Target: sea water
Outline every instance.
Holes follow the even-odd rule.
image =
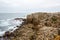
[[[9,31],[12,32],[16,29],[18,28],[15,26],[20,26],[21,25],[23,21],[21,20],[22,21],[16,20],[13,19],[16,18],[22,18],[26,17],[26,14],[24,13],[0,13],[0,36],[3,36],[6,31]],[[11,31],[11,30],[12,30],[13,31]]]

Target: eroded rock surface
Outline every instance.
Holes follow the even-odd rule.
[[[60,13],[45,13],[39,12],[37,13],[32,13],[31,15],[27,15],[27,18],[23,20],[25,20],[25,22],[20,26],[22,27],[20,27],[12,33],[10,35],[10,32],[8,36],[8,34],[5,34],[4,38],[6,38],[7,36],[8,40],[60,40]]]

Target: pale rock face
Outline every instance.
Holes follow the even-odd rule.
[[[42,29],[41,27],[37,33],[38,34],[36,40],[40,39],[39,40],[45,39],[43,40],[54,40],[55,36],[58,35],[58,30],[57,29],[59,28],[47,27],[42,27]]]

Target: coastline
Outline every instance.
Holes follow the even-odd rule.
[[[59,17],[60,19],[60,14],[59,13],[55,14],[51,13],[46,13],[36,12],[38,13],[33,13],[29,15],[28,14],[26,19],[23,19],[22,17],[23,22],[24,21],[21,25],[22,26],[16,26],[19,28],[17,29],[13,32],[12,33],[8,32],[7,31],[3,37],[3,40],[6,40],[4,39],[9,40],[43,40],[41,39],[48,40],[46,39],[51,40],[55,40],[57,36],[59,36],[60,32],[59,34],[60,29],[60,25],[58,24],[60,24],[59,19],[60,21]],[[59,40],[60,37],[58,38]],[[16,20],[17,20],[17,19],[16,18]],[[48,33],[47,34],[47,32],[48,32]],[[41,35],[42,35],[42,36],[41,37]],[[47,37],[46,38],[46,36],[47,36]]]

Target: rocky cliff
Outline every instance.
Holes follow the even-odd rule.
[[[4,36],[5,39],[8,40],[60,40],[60,13],[59,12],[57,13],[45,13],[39,12],[37,13],[33,13],[29,15],[27,15],[27,18],[22,20],[24,21],[21,26],[12,33],[6,32]],[[7,38],[9,39],[6,39]]]

